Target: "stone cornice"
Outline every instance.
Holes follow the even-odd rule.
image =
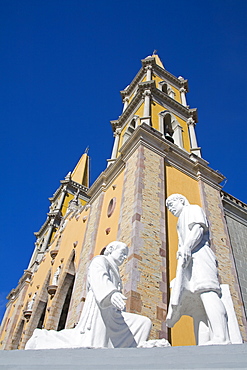
[[[25,283],[29,283],[31,280],[33,274],[31,270],[24,270],[24,273],[20,279],[19,278],[18,284],[16,288],[11,290],[11,291],[6,298],[10,301],[11,300],[15,300]]]
[[[182,87],[184,87],[188,93],[189,89],[188,88],[188,81],[185,79],[180,79],[175,76],[169,72],[165,69],[158,65],[156,63],[155,57],[148,57],[148,58],[141,60],[143,68],[147,67],[148,65],[152,66],[153,70],[159,77],[163,78],[174,85],[179,89]]]
[[[172,108],[174,113],[174,114],[179,113],[186,118],[192,117],[195,122],[199,121],[198,120],[197,114],[197,110],[196,108],[190,109],[184,106],[160,90],[156,88],[152,90],[152,91],[154,98],[157,98],[161,100],[161,105],[163,101],[164,102],[166,106]]]
[[[120,149],[121,155],[103,172],[101,174],[89,189],[88,194],[91,198],[89,203],[93,202],[96,197],[109,186],[123,169],[128,159],[137,148],[142,145],[157,153],[159,155],[163,157],[166,162],[194,179],[203,181],[218,189],[221,189],[220,182],[224,181],[224,176],[208,166],[208,162],[197,156],[191,153],[188,153],[169,141],[163,138],[161,133],[153,128],[144,123],[137,128],[131,136]]]
[[[130,84],[127,88],[121,91],[120,92],[123,101],[125,99],[123,98],[130,97],[133,93],[134,91],[137,86],[141,81],[145,75],[145,71],[144,68],[141,68],[136,75]]]
[[[146,90],[150,90],[152,94],[152,98],[157,100],[156,101],[167,109],[171,108],[174,114],[180,113],[182,118],[187,119],[191,116],[196,123],[197,121],[197,108],[190,109],[184,106],[160,90],[156,88],[154,79],[151,81],[145,81],[138,84],[138,89],[135,96],[133,98],[130,103],[125,110],[121,115],[118,120],[112,120],[111,123],[113,131],[115,132],[116,128],[122,128],[131,115],[142,103],[144,99],[143,96],[143,92]]]
[[[156,62],[155,57],[150,57],[152,56],[148,57],[144,59],[141,60],[142,66],[143,67],[145,68],[146,66],[151,65],[152,67],[156,66]]]
[[[75,193],[79,188],[80,190],[79,199],[81,199],[87,201],[91,198],[87,195],[88,188],[83,185],[73,181],[73,180],[69,179],[69,180],[65,179],[60,181],[61,184],[54,194],[52,198],[48,198],[51,203],[55,201],[58,198],[62,191],[70,192],[74,191]],[[59,218],[58,212],[60,212],[60,210],[57,210],[47,213],[47,218],[44,223],[41,227],[38,232],[34,232],[34,234],[37,238],[44,233],[49,226],[50,226],[50,222],[55,220]]]
[[[125,123],[138,107],[140,105],[141,105],[144,100],[144,99],[141,92],[139,90],[136,95],[135,95],[130,103],[123,113],[121,115],[118,120],[114,120],[110,121],[113,130],[115,133],[116,128],[121,128],[123,127]]]
[[[214,186],[221,188],[220,183],[224,180],[224,176],[208,166],[208,162],[197,156],[191,153],[189,153],[181,149],[176,145],[171,143],[162,137],[161,133],[146,124],[143,124],[138,127],[126,143],[122,147],[120,151],[125,162],[125,157],[132,151],[132,147],[138,142],[149,148],[165,158],[166,162],[177,168],[181,171],[198,180],[200,179]]]
[[[185,79],[181,80],[176,77],[166,70],[157,65],[155,65],[154,72],[156,72],[159,77],[165,79],[179,89],[183,87],[185,88],[187,92],[189,92],[188,81],[189,80]]]
[[[80,189],[80,193],[81,192],[87,193],[88,189],[88,188],[83,185],[76,182],[70,179],[70,180],[65,179],[60,181],[61,185],[59,187],[55,192],[52,197],[48,198],[50,202],[52,202],[56,200],[63,189],[67,190],[66,191],[70,188],[76,190]],[[81,193],[80,194],[81,196]]]
[[[222,196],[224,200],[232,203],[239,207],[241,208],[239,209],[244,209],[247,213],[247,204],[233,196],[229,194],[222,190],[221,193]]]
[[[188,80],[184,79],[180,79],[158,65],[157,65],[154,57],[148,57],[148,58],[141,60],[142,64],[142,67],[138,72],[127,88],[121,91],[120,92],[123,101],[125,97],[130,97],[133,93],[138,84],[139,84],[145,75],[145,69],[148,65],[152,66],[154,72],[160,77],[174,85],[175,87],[179,89],[183,87],[185,88],[187,92],[189,91],[188,84]]]
[[[240,222],[246,226],[247,226],[247,204],[243,202],[229,194],[223,191],[221,191],[221,195],[224,207],[225,214],[235,219],[239,222]]]

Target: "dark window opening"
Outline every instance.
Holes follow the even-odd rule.
[[[164,118],[164,133],[165,139],[169,140],[170,142],[174,143],[174,141],[173,136],[172,138],[174,132],[173,132],[171,120],[171,116],[170,114],[166,114]]]
[[[46,302],[44,307],[38,323],[37,328],[41,329],[43,328],[44,318],[45,320],[45,316],[47,304]]]
[[[168,87],[166,83],[162,84],[162,92],[163,92],[167,94],[168,94]]]
[[[57,330],[59,331],[65,328],[66,321],[67,319],[70,302],[71,300],[74,283],[75,277],[73,277],[65,299],[61,314]]]

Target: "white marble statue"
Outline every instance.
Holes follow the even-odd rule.
[[[58,332],[53,330],[35,329],[33,335],[26,344],[26,349],[34,349],[67,348],[80,347],[103,348],[136,347],[141,343],[147,340],[151,327],[151,322],[149,318],[140,315],[124,312],[126,297],[121,293],[122,285],[118,267],[123,263],[128,253],[128,247],[123,243],[116,241],[109,244],[105,250],[104,255],[96,256],[92,261],[89,268],[87,285],[88,291],[83,309],[78,325],[73,329],[65,329]]]
[[[197,205],[190,205],[188,201],[183,195],[177,194],[173,194],[167,198],[166,203],[168,209],[174,216],[178,217],[177,229],[179,241],[177,256],[178,261],[177,266],[176,277],[171,284],[172,289],[169,307],[166,321],[168,327],[173,327],[182,315],[188,315],[193,317],[194,321],[194,328],[196,340],[198,345],[217,344],[226,344],[230,343],[227,320],[227,315],[225,307],[221,299],[221,289],[218,279],[216,258],[210,246],[208,221],[202,208]]]
[[[27,307],[26,311],[27,310],[28,311],[32,311],[32,310],[36,297],[37,293],[36,291],[32,297],[32,299],[28,302]]]
[[[61,270],[61,266],[58,266],[58,267],[55,272],[52,280],[52,285],[58,286],[56,285],[58,285],[58,281],[60,274]]]

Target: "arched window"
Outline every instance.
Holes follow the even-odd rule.
[[[160,121],[160,130],[166,139],[175,144],[181,148],[184,148],[183,143],[182,128],[175,116],[170,112],[166,110],[159,113]]]
[[[75,265],[74,261],[75,257],[75,251],[73,250],[65,266],[61,268],[61,273],[58,280],[58,286],[56,292],[52,301],[52,305],[50,308],[49,315],[46,321],[46,329],[50,330],[51,329],[57,330],[61,330],[66,327],[69,316],[69,309],[71,302],[72,293],[74,285],[75,277]]]
[[[11,350],[18,349],[20,349],[21,344],[22,340],[22,336],[23,332],[24,324],[25,323],[24,320],[21,320],[18,325],[15,334],[13,336],[11,348]]]
[[[175,93],[172,88],[167,82],[163,81],[161,81],[160,83],[159,81],[158,87],[161,91],[169,96],[174,99],[175,97]]]
[[[130,122],[129,126],[127,130],[129,134],[132,134],[134,131],[136,127],[136,120],[134,119],[132,119],[131,124]]]
[[[168,113],[164,115],[163,122],[163,132],[166,139],[173,143],[174,143],[173,134],[174,133],[172,127],[172,119],[171,114]]]
[[[168,94],[168,85],[165,83],[163,83],[162,86],[162,92],[164,92],[164,93]]]
[[[37,327],[37,328],[42,329],[43,327],[45,317],[47,305],[47,302],[44,302],[42,306],[43,306],[43,310],[40,317]]]
[[[128,138],[129,138],[136,128],[137,126],[137,118],[139,117],[135,116],[133,117],[135,118],[133,118],[128,126],[126,131],[124,135],[123,142],[124,144]]]
[[[73,289],[74,285],[75,276],[71,276],[71,275],[66,279],[70,278],[70,283],[65,300],[63,306],[60,317],[57,329],[59,331],[65,328],[65,326],[68,314]]]

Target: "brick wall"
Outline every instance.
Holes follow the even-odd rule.
[[[125,293],[128,297],[127,306],[127,311],[138,313],[148,317],[152,320],[153,326],[151,333],[150,338],[158,338],[167,337],[167,330],[164,321],[166,315],[167,303],[166,264],[165,232],[164,189],[164,160],[157,154],[145,147],[139,146],[135,153],[129,159],[126,165],[122,204],[119,226],[119,240],[129,243],[130,247],[128,260],[124,268],[124,274],[123,278]]]

